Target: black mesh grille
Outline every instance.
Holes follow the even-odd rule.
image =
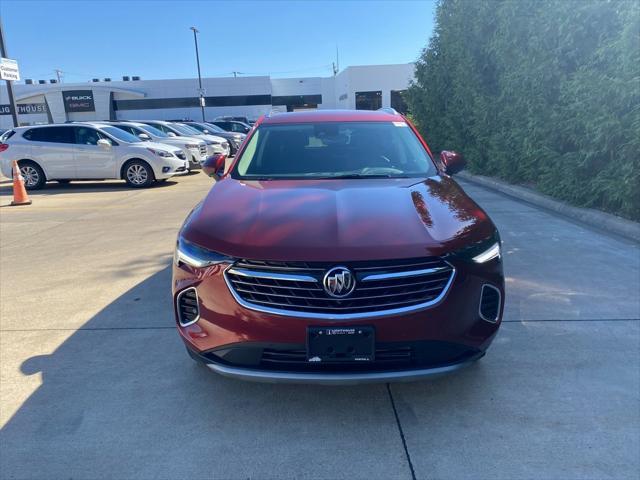
[[[178,314],[180,323],[184,325],[191,323],[197,320],[199,316],[199,308],[197,294],[195,288],[189,288],[179,294],[177,305]]]
[[[453,268],[437,256],[425,258],[368,262],[348,262],[339,264],[350,269],[356,277],[356,287],[348,297],[339,299],[331,296],[324,290],[323,279],[326,272],[337,264],[309,262],[282,262],[239,260],[226,274],[236,294],[244,301],[253,305],[288,311],[321,314],[363,314],[425,304],[438,298],[446,288],[453,274]],[[307,281],[301,281],[298,276],[307,277]],[[270,273],[274,274],[272,278],[263,278]]]
[[[402,346],[386,347],[378,346],[375,351],[375,360],[365,366],[355,364],[352,362],[345,363],[356,369],[362,368],[371,369],[391,369],[411,366],[413,358],[413,351],[412,346]],[[277,369],[287,367],[317,369],[318,365],[308,362],[305,349],[297,349],[285,350],[264,348],[260,364],[263,367]],[[325,369],[337,368],[344,369],[345,364],[341,364],[337,362],[332,365],[321,365]]]
[[[495,287],[484,285],[482,289],[482,292],[480,308],[480,313],[483,319],[492,322],[497,321],[500,307],[500,292]]]
[[[176,153],[177,158],[184,160],[186,159],[186,156],[184,152],[181,151]]]

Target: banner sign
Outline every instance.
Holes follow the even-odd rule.
[[[0,57],[0,80],[19,81],[20,79],[18,65],[16,60]]]
[[[18,114],[22,115],[27,114],[46,114],[48,111],[46,103],[31,103],[27,104],[17,104]],[[11,109],[10,104],[0,104],[0,115],[11,115]]]
[[[67,113],[78,112],[95,112],[95,106],[92,90],[72,90],[62,92],[65,110]]]

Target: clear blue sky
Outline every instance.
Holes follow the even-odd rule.
[[[231,2],[163,0],[131,1],[64,1],[0,0],[0,9],[9,56],[19,61],[22,78],[46,79],[55,78],[54,69],[59,68],[65,72],[65,82],[82,82],[94,77],[120,79],[122,75],[139,75],[144,79],[192,77],[196,75],[193,37],[189,27],[193,25],[200,30],[199,40],[202,76],[229,76],[233,70],[250,74],[270,74],[275,77],[306,76],[329,76],[337,44],[341,69],[350,65],[414,62],[430,37],[433,26],[434,1],[275,1]]]

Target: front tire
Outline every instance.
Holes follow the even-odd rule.
[[[34,162],[30,161],[20,161],[18,165],[22,176],[24,178],[25,188],[28,190],[34,190],[41,189],[46,182],[46,177],[41,167]]]
[[[151,186],[155,182],[155,177],[152,169],[147,163],[141,160],[131,160],[124,165],[123,172],[123,177],[129,187],[136,188],[146,188]]]

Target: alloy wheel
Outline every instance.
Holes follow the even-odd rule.
[[[133,184],[138,185],[142,185],[146,182],[148,178],[148,174],[146,168],[143,166],[138,164],[134,164],[129,166],[126,173],[128,180]]]
[[[25,186],[31,187],[37,185],[40,179],[40,176],[38,172],[34,167],[29,165],[20,167],[21,174],[25,181]]]

